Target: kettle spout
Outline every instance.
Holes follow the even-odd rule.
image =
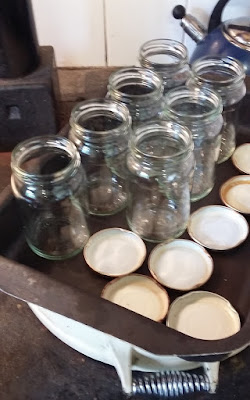
[[[181,6],[182,5],[179,5],[175,6],[172,12],[174,18],[176,19],[180,19],[181,21],[180,25],[187,34],[197,43],[201,41],[206,35],[207,33],[206,29],[196,18],[191,15],[186,13],[185,7]]]

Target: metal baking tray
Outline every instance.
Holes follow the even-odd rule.
[[[7,187],[0,195],[0,289],[8,293],[11,286],[11,294],[81,322],[100,331],[132,344],[157,355],[175,355],[186,360],[207,362],[214,361],[219,361],[234,351],[242,348],[250,343],[250,238],[233,250],[220,252],[209,251],[214,260],[214,271],[212,277],[201,289],[214,292],[228,299],[240,315],[242,326],[241,330],[233,336],[222,340],[208,341],[191,338],[170,328],[166,327],[164,323],[157,323],[100,298],[101,291],[109,279],[94,273],[86,264],[81,253],[71,259],[63,261],[50,261],[36,256],[29,248],[24,239],[18,214],[16,202],[11,193],[11,188]],[[230,177],[239,173],[229,160],[217,167],[217,177],[214,189],[208,196],[192,205],[192,211],[209,204],[222,204],[219,195],[219,189],[222,183]],[[91,234],[106,227],[117,227],[128,228],[125,217],[125,212],[110,217],[89,217],[89,225]],[[250,132],[243,128],[238,136],[238,145],[250,141]],[[148,275],[147,259],[137,272]],[[181,293],[168,289],[171,301],[175,299]],[[147,244],[147,255],[152,249],[154,244]],[[188,234],[184,233],[183,238],[189,238]]]

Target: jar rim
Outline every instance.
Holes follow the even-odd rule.
[[[113,92],[111,93],[115,95],[117,101],[119,101],[121,98],[123,103],[130,103],[131,99],[134,100],[138,99],[143,101],[155,98],[156,93],[159,93],[160,97],[163,93],[163,82],[162,77],[155,72],[147,68],[141,67],[125,67],[111,73],[109,77],[108,84],[108,90]],[[134,80],[138,79],[138,82],[143,83],[145,87],[147,83],[153,89],[151,92],[144,94],[128,94],[123,92],[119,89],[124,86],[124,80],[129,78]]]
[[[188,63],[188,54],[186,46],[180,42],[176,41],[177,40],[160,38],[159,39],[155,39],[147,41],[140,47],[139,54],[139,58],[140,62],[144,67],[149,68],[153,68],[175,70],[179,68]],[[149,56],[160,55],[158,54],[170,55],[175,57],[179,62],[170,62],[162,63],[150,60]]]
[[[84,132],[87,134],[95,133],[94,134],[101,137],[110,133],[114,134],[118,131],[124,130],[128,130],[131,126],[131,117],[128,109],[126,105],[114,100],[106,98],[97,98],[95,99],[87,100],[77,103],[72,109],[70,118],[69,123],[72,128],[80,132]],[[111,112],[121,122],[118,127],[106,130],[97,130],[85,128],[77,122],[82,114],[89,113],[87,112],[92,112],[94,117],[94,114],[99,112],[99,116],[101,115],[104,116],[106,111],[106,113]]]
[[[186,127],[176,122],[171,121],[157,120],[151,120],[151,122],[149,123],[140,124],[134,131],[134,135],[130,138],[129,147],[137,148],[135,149],[141,156],[149,158],[156,161],[163,161],[172,160],[180,157],[189,152],[193,150],[194,146],[190,130]],[[145,152],[138,148],[138,146],[140,139],[149,135],[155,132],[159,132],[159,130],[167,134],[172,133],[178,138],[180,142],[184,143],[185,147],[176,152],[174,155],[152,155]],[[184,138],[182,137],[184,134]]]
[[[68,139],[64,137],[48,135],[49,136],[36,136],[21,142],[13,150],[11,156],[11,168],[13,173],[23,180],[47,182],[51,181],[56,182],[63,180],[73,173],[73,172],[80,164],[80,156],[74,144]],[[33,154],[31,152],[40,149],[38,148],[43,148],[45,152],[46,147],[51,149],[55,148],[60,149],[66,153],[70,158],[70,160],[66,166],[59,170],[53,173],[46,174],[32,173],[20,167],[20,166],[25,160],[25,156]]]
[[[224,57],[214,56],[205,56],[200,58],[193,62],[191,66],[191,72],[193,73],[194,79],[200,81],[200,84],[205,84],[215,86],[217,91],[224,88],[233,85],[234,86],[240,82],[244,81],[245,77],[245,71],[242,63],[238,60],[232,57],[228,56]],[[216,67],[220,67],[224,69],[224,73],[228,75],[225,79],[217,80],[207,78],[200,75],[204,71],[212,72]]]
[[[192,87],[181,86],[176,88],[171,89],[166,95],[164,101],[163,117],[164,115],[176,118],[182,118],[192,124],[199,124],[200,122],[205,123],[215,119],[222,113],[223,107],[221,96],[218,93],[211,89],[206,88]],[[213,107],[209,111],[202,113],[193,115],[190,113],[188,114],[180,111],[176,111],[173,106],[176,102],[180,102],[181,98],[184,102],[184,100],[197,100],[201,102],[205,100],[210,103]]]

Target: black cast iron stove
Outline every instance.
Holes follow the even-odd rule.
[[[56,116],[55,107],[58,94],[58,84],[57,73],[55,68],[54,51],[51,46],[38,46],[38,44],[30,0],[0,0],[0,151],[10,151],[19,142],[33,136],[55,134],[57,130]]]

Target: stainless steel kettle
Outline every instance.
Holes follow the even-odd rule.
[[[250,18],[243,17],[226,21],[221,24],[221,17],[223,9],[229,0],[219,0],[212,13],[209,21],[208,30],[194,17],[186,12],[185,8],[180,5],[176,6],[173,10],[173,15],[175,19],[181,19],[181,25],[186,33],[198,44],[192,55],[191,62],[206,55],[230,56],[235,58],[242,62],[245,68],[247,75],[250,75]]]

